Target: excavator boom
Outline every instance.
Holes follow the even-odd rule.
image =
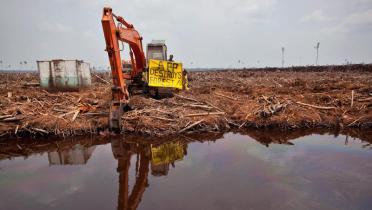
[[[121,17],[113,14],[112,9],[108,7],[103,8],[102,24],[106,45],[106,49],[109,59],[111,68],[112,80],[112,100],[110,108],[109,126],[111,130],[120,130],[121,120],[120,120],[124,106],[129,102],[129,94],[127,85],[125,80],[132,80],[141,77],[142,72],[146,66],[145,54],[143,50],[142,42],[142,38],[132,25],[127,22]],[[127,43],[129,47],[132,66],[132,70],[130,74],[124,74],[123,71],[122,61],[120,53],[119,41]],[[114,18],[118,22],[117,26]]]

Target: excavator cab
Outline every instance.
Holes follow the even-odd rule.
[[[147,60],[153,59],[156,60],[167,60],[167,47],[164,40],[153,40],[152,42],[147,45]]]
[[[166,61],[168,60],[167,53],[167,47],[165,43],[165,40],[152,40],[152,42],[148,44],[147,45],[147,55],[146,53],[147,62],[149,62],[149,60],[161,60]],[[147,87],[149,86],[145,87],[146,91],[144,92],[148,92],[152,97],[159,98],[168,97],[172,95],[172,89],[170,88],[156,87]],[[148,72],[144,72],[144,79],[147,83],[148,81]],[[172,54],[170,58],[173,58]]]

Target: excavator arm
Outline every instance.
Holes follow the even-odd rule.
[[[140,79],[142,71],[146,68],[146,59],[142,44],[142,38],[133,25],[127,22],[121,17],[114,14],[113,15],[112,8],[106,7],[103,9],[102,24],[106,45],[106,49],[109,59],[111,68],[112,80],[112,100],[110,108],[109,125],[109,129],[116,131],[120,130],[121,122],[121,118],[124,106],[128,104],[129,100],[129,94],[127,85],[125,81],[126,80]],[[132,70],[130,74],[124,74],[120,52],[119,41],[127,43],[129,46],[130,55],[132,66]],[[116,26],[115,18],[118,23]]]

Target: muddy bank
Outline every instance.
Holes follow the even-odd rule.
[[[307,129],[311,128],[364,129],[372,129],[372,70],[371,65],[349,65],[345,66],[307,67],[282,69],[238,70],[230,70],[189,73],[189,84],[190,90],[176,93],[174,97],[157,100],[140,94],[133,96],[130,105],[132,109],[123,115],[123,131],[127,133],[154,136],[163,136],[179,133],[186,134],[190,133],[211,132],[242,131],[252,128],[278,128],[282,130]],[[70,136],[100,133],[104,136],[107,129],[107,121],[110,97],[110,85],[105,81],[110,81],[109,73],[94,73],[92,88],[78,92],[48,92],[37,86],[38,78],[36,73],[0,73],[0,138],[39,136]]]

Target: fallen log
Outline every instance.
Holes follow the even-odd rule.
[[[23,84],[23,87],[36,87],[40,86],[40,83],[35,83],[37,82],[33,83],[27,83]]]
[[[155,119],[157,119],[171,122],[177,122],[177,120],[173,120],[173,119],[166,118],[155,116],[148,116]]]
[[[336,107],[330,107],[320,106],[308,104],[300,102],[296,102],[297,104],[310,107],[320,109],[328,110],[332,109],[336,109]]]
[[[68,110],[62,109],[54,108],[51,110],[59,112],[68,113]]]
[[[106,83],[107,84],[111,84],[111,83],[104,79],[95,74],[92,74],[100,80]]]
[[[185,104],[182,106],[186,107],[197,108],[211,110],[209,109],[213,109],[213,107],[208,106],[204,105],[192,104]]]
[[[358,99],[357,101],[361,102],[365,102],[372,101],[372,97],[370,97],[368,98]]]
[[[188,117],[201,116],[216,115],[224,115],[227,113],[223,112],[207,112],[203,113],[198,113],[185,115],[182,117]]]
[[[0,120],[3,122],[16,122],[21,120],[21,118],[15,117],[9,117],[11,118],[7,118]]]
[[[71,118],[71,122],[74,122],[80,112],[80,109],[79,109],[77,110],[76,110],[74,114],[72,120]]]
[[[175,96],[179,98],[191,101],[195,102],[199,102],[199,103],[201,102],[195,99],[190,98],[176,94],[172,94]]]
[[[49,132],[43,129],[37,128],[30,128],[33,130],[41,133],[48,134]]]
[[[0,120],[1,120],[13,117],[13,115],[2,115],[4,116],[0,116]]]
[[[15,129],[14,135],[15,134],[16,135],[18,131],[19,127],[19,125],[17,125]]]
[[[223,112],[223,110],[216,106],[211,103],[210,103],[206,101],[204,103],[212,107],[221,112]]]
[[[365,117],[363,116],[361,117],[360,117],[352,122],[352,123],[349,124],[345,127],[350,127],[354,125],[356,123],[363,118]]]
[[[64,114],[59,115],[58,117],[61,118],[71,114],[75,113],[75,111],[71,111],[69,112],[68,112]]]
[[[82,114],[82,116],[107,116],[110,114],[107,112],[90,112]]]
[[[178,131],[178,133],[180,133],[185,132],[185,131],[190,129],[194,127],[204,121],[204,119],[198,121],[194,123],[193,123],[190,125]]]
[[[169,115],[173,115],[175,113],[164,111],[165,110],[155,109],[151,109],[160,113],[161,113]]]
[[[257,113],[258,113],[260,117],[266,118],[267,117],[271,117],[271,116],[276,114],[282,111],[286,106],[287,105],[279,104],[280,103],[272,105],[271,105],[267,107],[266,107],[262,110],[257,111]]]
[[[215,95],[223,97],[236,101],[239,99],[235,98],[219,93],[214,93]]]

